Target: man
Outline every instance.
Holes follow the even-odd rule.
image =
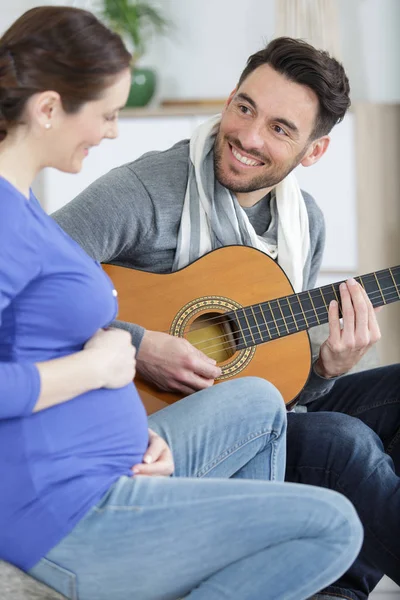
[[[213,248],[234,243],[256,246],[277,260],[287,273],[296,291],[313,287],[320,266],[324,242],[323,216],[311,196],[300,191],[291,171],[299,164],[307,167],[316,163],[328,149],[330,129],[344,117],[350,103],[348,80],[340,63],[298,39],[279,38],[251,57],[221,116],[201,126],[190,141],[184,140],[166,151],[148,154],[103,176],[53,217],[96,260],[158,272],[176,270]],[[289,413],[287,480],[334,488],[347,496],[356,507],[365,529],[365,543],[360,557],[342,578],[320,594],[318,598],[366,599],[384,572],[400,584],[400,365],[343,377],[381,336],[374,311],[363,289],[352,279],[340,287],[344,326],[340,325],[338,303],[332,302],[329,308],[329,337],[322,345],[309,381],[299,401],[308,405],[308,413]],[[185,341],[160,332],[145,331],[138,325],[126,324],[138,349],[138,371],[161,389],[178,390],[187,394],[211,386],[221,372],[215,363]]]

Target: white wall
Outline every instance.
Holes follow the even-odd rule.
[[[352,89],[352,101],[360,101],[380,103],[400,103],[400,0],[339,0],[342,36],[343,61],[348,72]]]
[[[29,0],[16,0],[12,1],[8,0],[0,0],[0,35],[10,26],[13,21],[17,18],[26,10],[36,4]]]
[[[162,5],[175,23],[176,29],[170,38],[154,45],[152,53],[142,60],[147,63],[158,64],[161,81],[161,92],[164,97],[187,98],[225,98],[235,85],[249,55],[257,50],[273,37],[274,25],[274,0],[165,0]]]
[[[274,0],[165,0],[161,3],[165,11],[176,24],[176,30],[168,40],[162,39],[153,44],[150,53],[143,59],[144,63],[157,65],[160,76],[159,95],[164,97],[187,98],[215,98],[227,96],[235,84],[248,56],[257,50],[274,36],[275,15]],[[388,102],[400,102],[400,0],[337,0],[341,33],[342,60],[348,72],[351,84],[353,101]]]
[[[274,0],[159,0],[159,4],[176,26],[169,37],[157,39],[151,44],[149,53],[142,60],[143,64],[154,65],[158,70],[160,81],[158,96],[181,98],[213,98],[226,97],[234,86],[248,56],[273,37],[275,17]],[[400,102],[400,0],[337,0],[342,34],[342,58],[350,77],[353,101],[388,102]],[[65,4],[95,9],[101,0],[0,0],[0,33],[26,9],[43,4]]]

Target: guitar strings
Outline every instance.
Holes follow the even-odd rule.
[[[225,322],[224,320],[216,321],[230,313],[235,313],[246,308],[249,309],[251,306],[255,308],[254,313],[259,315],[262,314],[261,304],[269,305],[269,309],[271,310],[270,302],[275,302],[290,298],[295,298],[301,307],[301,303],[298,297],[298,293],[286,296],[276,298],[251,305],[230,310],[223,313],[219,313],[214,317],[208,318],[206,327],[210,325],[221,325]],[[394,285],[393,284],[385,288],[381,288],[368,294],[371,300],[382,299],[382,305],[384,305],[386,300],[393,298],[393,294],[398,299],[400,299],[400,292],[394,289]],[[322,309],[323,313],[327,312],[327,307],[324,303],[324,306],[304,310],[304,313],[311,313],[315,314],[316,310]],[[316,289],[310,290],[310,292],[317,291],[329,288],[330,295],[333,292],[332,287],[333,283]],[[321,301],[321,297],[320,295],[316,297],[309,296],[305,297],[308,302],[316,300]],[[303,311],[297,313],[293,312],[293,316],[295,317],[303,315]],[[286,319],[278,316],[275,320],[278,322]],[[389,290],[391,295],[384,296],[382,295]],[[267,322],[274,327],[274,320]],[[292,318],[292,312],[286,317],[288,318]],[[309,292],[305,291],[300,294],[306,294]],[[292,305],[288,302],[289,308]],[[288,307],[284,306],[282,307],[286,309]],[[170,331],[165,331],[163,332],[167,333]],[[198,328],[200,331],[202,328]]]
[[[206,328],[210,325],[223,325],[226,321],[226,314],[235,313],[249,307],[241,307],[241,308],[228,311],[224,313],[220,313],[214,317],[207,319],[207,325],[198,328],[197,331]],[[286,318],[291,318],[300,316],[304,318],[303,314],[312,313],[311,317],[319,310],[323,311],[318,316],[324,315],[328,312],[326,305],[308,309],[301,312],[296,312],[290,313]],[[382,293],[390,290],[390,295],[386,295],[385,300],[390,300],[395,297],[400,299],[400,296],[391,287],[381,288]],[[275,302],[283,298],[279,298],[252,305],[255,306],[254,315],[262,315],[262,309],[258,308],[262,304],[270,304],[270,302]],[[279,323],[286,320],[284,317],[277,317],[277,318],[267,321],[268,325],[275,326],[275,322]],[[369,295],[370,299],[375,300],[378,298],[383,298],[381,292],[377,290],[373,292]],[[221,317],[225,317],[225,319],[218,321]],[[384,305],[383,299],[380,306]],[[311,301],[308,297],[307,301]]]
[[[312,300],[321,300],[321,292],[325,291],[327,293],[332,294],[334,289],[333,286],[339,286],[340,282],[334,282],[336,283],[326,285],[319,288],[314,288],[308,291],[306,290],[297,294],[288,294],[288,295],[254,304],[252,305],[256,308],[262,304],[267,304],[290,298],[295,298],[299,303],[301,305],[299,298],[298,298],[300,294],[310,294]],[[400,300],[400,291],[399,293],[400,284],[396,282],[385,288],[381,288],[368,294],[371,299],[374,297],[374,299],[382,296],[381,292],[385,293],[388,289],[392,291],[396,285],[397,296]],[[221,325],[225,321],[219,321],[212,323],[227,313],[220,313],[214,317],[209,318],[207,321],[208,324]],[[364,275],[362,278],[364,283],[376,282],[374,275]],[[234,312],[251,307],[249,306],[231,310],[226,312]],[[400,266],[391,268],[392,273],[395,272],[400,271]],[[319,296],[313,297],[312,295],[313,292],[319,292]],[[301,313],[294,313],[294,317],[303,314]],[[315,312],[311,309],[303,312]],[[169,333],[169,330],[164,330],[163,333]],[[310,301],[310,296],[308,296],[306,301]],[[279,316],[277,320],[283,320]],[[318,307],[326,310],[325,307]],[[260,309],[258,314],[262,314]],[[272,326],[274,323],[272,320],[271,322]],[[325,301],[324,296],[323,299]]]
[[[301,316],[304,320],[304,314],[311,313],[308,317],[311,322],[310,316],[314,319],[314,322],[310,323],[310,327],[313,327],[319,324],[317,317],[326,316],[327,314],[327,310],[325,306],[313,309],[313,308],[306,310],[303,312],[294,313],[287,316],[287,319],[292,319],[293,323],[286,324],[285,317],[279,317],[274,320],[267,320],[259,325],[251,325],[247,327],[240,328],[240,331],[232,332],[232,336],[239,336],[247,333],[252,336],[252,329],[257,337],[258,336],[266,332],[269,336],[268,326],[280,333],[278,326],[284,322],[285,328],[295,326],[293,317]],[[204,352],[216,348],[220,349],[222,344],[218,343],[217,344],[196,346],[199,349]],[[209,338],[203,342],[205,344],[209,342],[226,338],[227,334],[222,334],[222,335]],[[292,331],[288,330],[276,337],[284,337],[287,335],[297,333],[297,328]],[[386,297],[387,301],[394,297],[398,298],[398,294],[395,292],[390,292],[392,293]],[[229,344],[227,348],[221,348],[236,351],[236,347]],[[200,331],[203,329],[207,329],[208,325],[203,326],[195,330]],[[370,295],[371,298],[375,293],[376,297],[381,296],[379,291]],[[219,325],[226,322],[222,320],[212,325]],[[382,288],[382,291],[385,291],[392,288]],[[222,312],[217,318],[225,315]],[[269,339],[264,342],[271,341],[271,335]],[[248,345],[259,345],[254,343]],[[261,309],[258,314],[262,314]],[[228,311],[232,313],[236,311]],[[255,316],[257,314],[254,310]],[[213,318],[208,321],[214,320]]]
[[[234,353],[238,351],[237,346],[228,341],[222,341],[207,346],[197,345],[196,346],[199,350],[206,353],[210,358],[214,355],[218,355],[221,350],[230,351]],[[244,338],[245,346],[239,349],[240,350],[264,344],[276,339],[280,339],[289,335],[297,333],[297,330],[292,330],[286,331],[278,336],[263,340],[259,342],[252,341],[252,343],[248,343]],[[238,336],[242,333],[247,333],[252,329],[254,329],[258,326],[251,326],[243,329],[239,332],[232,333],[233,337]],[[226,338],[226,334],[221,336],[217,336],[203,341],[207,342],[220,339],[221,338]],[[262,325],[259,332],[257,327],[256,335],[260,336],[260,332],[261,330],[261,335],[269,332],[266,327],[262,331]],[[312,328],[320,324],[317,321],[309,325]],[[301,330],[306,332],[306,329]],[[215,347],[216,350],[212,351]]]
[[[268,333],[269,339],[263,340],[262,343],[283,337],[287,335],[296,333],[299,331],[303,331],[308,328],[298,330],[294,328],[290,331],[290,327],[295,327],[295,326],[292,316],[291,316],[293,323],[285,324],[285,329],[282,334],[274,321],[266,321],[279,335],[276,337],[274,331],[271,338],[266,324],[261,323],[259,326],[255,325],[251,325],[250,327],[244,327],[239,330],[231,333],[233,337],[238,337],[242,336],[247,347],[258,345],[257,343],[246,343],[246,340],[243,334],[251,335],[254,341],[254,337],[251,330],[253,330],[256,337]],[[314,319],[313,323],[310,319],[309,329],[323,323],[319,323],[317,317],[326,316],[328,311],[323,307],[319,307],[323,310],[316,315],[316,311],[312,309],[303,312],[309,312],[313,314],[308,316]],[[220,343],[207,346],[198,345],[197,348],[202,351],[209,350],[215,348],[220,348]],[[216,340],[220,340],[227,337],[227,333],[207,339],[202,342],[204,344]],[[284,318],[277,318],[276,323],[284,321]],[[234,350],[235,346],[228,345],[227,349]],[[294,313],[294,316],[303,315],[303,313]],[[208,328],[206,327],[197,329],[196,331]],[[278,324],[282,327],[282,323]],[[288,329],[286,329],[286,325],[288,325]]]
[[[262,339],[263,334],[268,333],[267,329],[260,327],[261,335],[257,328],[256,337],[260,337],[262,341],[256,342],[253,337],[251,342],[244,340],[245,345],[241,348],[238,349],[237,346],[229,341],[222,340],[216,343],[209,345],[205,345],[197,344],[196,348],[205,353],[211,358],[215,355],[217,355],[222,351],[229,351],[234,354],[237,351],[267,343],[276,339],[280,339],[289,335],[297,333],[295,329],[287,331],[275,337],[269,337],[269,339]],[[236,332],[232,333],[235,342],[239,336],[241,332],[248,333],[252,329],[256,329],[252,325],[250,328],[246,328],[240,332]],[[214,338],[209,338],[208,340],[204,340],[204,343],[222,338],[226,338],[226,335],[222,335]],[[310,325],[310,329],[320,324],[316,321]]]
[[[378,298],[382,299],[380,306],[384,305],[383,297],[387,300],[391,300],[392,298],[399,299],[400,295],[399,290],[400,284],[394,280],[393,275],[400,272],[400,265],[386,270],[378,271],[375,273],[364,275],[355,279],[360,279],[364,285],[371,282],[376,283],[375,275],[386,271],[390,271],[393,279],[393,284],[385,288],[380,288],[369,293],[367,292],[371,300]],[[254,316],[262,314],[261,304],[266,304],[270,305],[270,303],[289,298],[296,298],[300,305],[299,294],[310,294],[313,301],[317,298],[313,297],[311,293],[327,291],[331,294],[334,289],[336,291],[334,286],[340,286],[341,281],[315,288],[308,291],[306,290],[297,294],[291,294],[281,297],[258,303],[260,307],[257,312],[257,303],[253,305],[256,309],[254,312]],[[317,321],[310,324],[310,328],[319,324],[316,315],[325,317],[328,311],[326,306],[321,306],[298,312],[291,312],[286,318],[289,319],[300,316],[307,322],[303,317],[309,313],[313,313],[307,317],[313,317]],[[207,328],[211,324],[218,326],[226,323],[226,315],[230,313],[235,313],[246,308],[251,308],[248,306],[228,311],[224,313],[220,313],[214,317],[207,319],[207,323],[204,327],[200,327],[195,331],[200,331]],[[266,325],[261,324],[267,333],[267,324],[279,332],[277,325],[284,321],[286,327],[285,317],[278,317],[274,320],[265,320]],[[241,333],[251,332],[252,329],[258,331],[258,325],[247,327],[241,329]],[[206,342],[226,338],[227,333],[203,341]],[[216,347],[220,347],[220,344],[215,344],[210,346],[202,348],[202,352]],[[230,351],[236,351],[236,346],[229,345]],[[390,295],[382,296],[387,290],[391,290]],[[164,330],[163,332],[169,334],[171,330]],[[232,332],[233,337],[240,332]],[[288,332],[295,334],[296,330]],[[311,301],[309,296],[306,301]],[[286,334],[278,337],[284,337]],[[320,300],[320,295],[317,299]],[[318,313],[318,310],[323,311]]]

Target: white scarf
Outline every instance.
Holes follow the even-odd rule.
[[[213,150],[215,138],[222,115],[217,115],[195,129],[190,141],[190,152],[189,173],[174,262],[173,271],[182,268],[212,250],[222,246],[237,244],[251,246],[262,251],[278,262],[290,280],[295,291],[300,292],[303,288],[303,271],[310,248],[310,241],[308,215],[303,197],[295,176],[291,173],[275,187],[275,197],[271,201],[271,223],[267,231],[261,236],[257,235],[246,214],[239,204],[235,196],[215,179]]]

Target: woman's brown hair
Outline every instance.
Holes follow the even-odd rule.
[[[63,109],[68,113],[75,113],[86,102],[100,98],[104,89],[110,85],[115,77],[130,66],[131,56],[126,49],[120,37],[105,26],[91,12],[71,7],[42,6],[27,11],[8,29],[0,39],[0,141],[5,138],[9,129],[22,121],[22,117],[26,103],[33,94],[52,89],[60,94]]]

